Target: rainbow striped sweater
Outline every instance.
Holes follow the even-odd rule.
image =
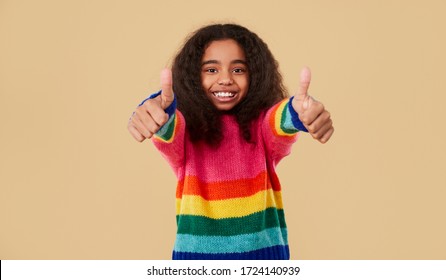
[[[169,120],[158,132],[153,139],[154,144],[168,162],[176,174],[178,181],[176,192],[176,209],[177,233],[173,253],[173,259],[290,259],[286,225],[282,201],[281,188],[275,169],[280,160],[290,153],[291,147],[297,138],[297,131],[305,129],[291,105],[291,99],[285,99],[266,111],[254,122],[253,135],[254,143],[247,143],[240,135],[239,128],[234,116],[226,115],[222,116],[224,141],[216,148],[201,142],[193,144],[189,139],[184,116],[175,108],[176,100],[166,111],[169,115]]]

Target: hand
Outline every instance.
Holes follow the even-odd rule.
[[[300,76],[300,84],[297,92],[293,100],[292,105],[298,114],[299,118],[313,138],[322,143],[326,143],[330,138],[334,132],[334,130],[329,112],[325,110],[324,106],[321,102],[317,101],[312,97],[308,95],[308,90],[311,80],[311,73],[309,68],[306,67],[302,69]]]
[[[172,85],[172,74],[170,69],[164,69],[161,73],[161,87],[162,91],[160,95],[155,98],[147,100],[144,104],[138,107],[128,123],[128,129],[130,133],[137,141],[141,142],[148,138],[150,139],[168,120],[168,116],[165,112],[165,109],[170,106],[174,99],[174,95]]]

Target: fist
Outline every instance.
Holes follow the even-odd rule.
[[[168,115],[164,112],[174,100],[174,95],[172,85],[172,74],[170,69],[164,69],[161,73],[161,94],[155,98],[145,101],[144,104],[138,107],[130,119],[127,127],[133,138],[139,142],[149,139],[168,121]]]
[[[301,72],[298,92],[296,93],[292,102],[292,106],[298,114],[299,118],[313,138],[322,143],[326,143],[330,138],[334,132],[334,129],[330,114],[321,102],[317,101],[312,97],[308,95],[308,90],[311,80],[311,73],[309,68],[305,67]]]

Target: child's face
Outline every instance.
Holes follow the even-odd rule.
[[[206,49],[202,59],[201,78],[203,88],[207,96],[218,110],[230,110],[235,106],[246,96],[249,85],[249,74],[244,51],[237,42],[231,39],[212,41]]]

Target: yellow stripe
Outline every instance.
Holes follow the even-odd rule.
[[[261,191],[251,196],[243,198],[236,198],[221,200],[208,201],[200,196],[194,195],[183,195],[182,198],[177,198],[176,203],[176,214],[205,216],[211,218],[217,219],[235,217],[241,217],[249,215],[256,212],[262,211],[270,207],[275,207],[278,209],[283,209],[281,192],[269,189],[264,191]]]
[[[283,136],[290,136],[290,134],[285,132],[281,129],[281,121],[282,115],[285,109],[285,107],[288,103],[288,99],[284,99],[279,105],[276,111],[275,112],[274,121],[275,119],[275,129],[278,135]]]

